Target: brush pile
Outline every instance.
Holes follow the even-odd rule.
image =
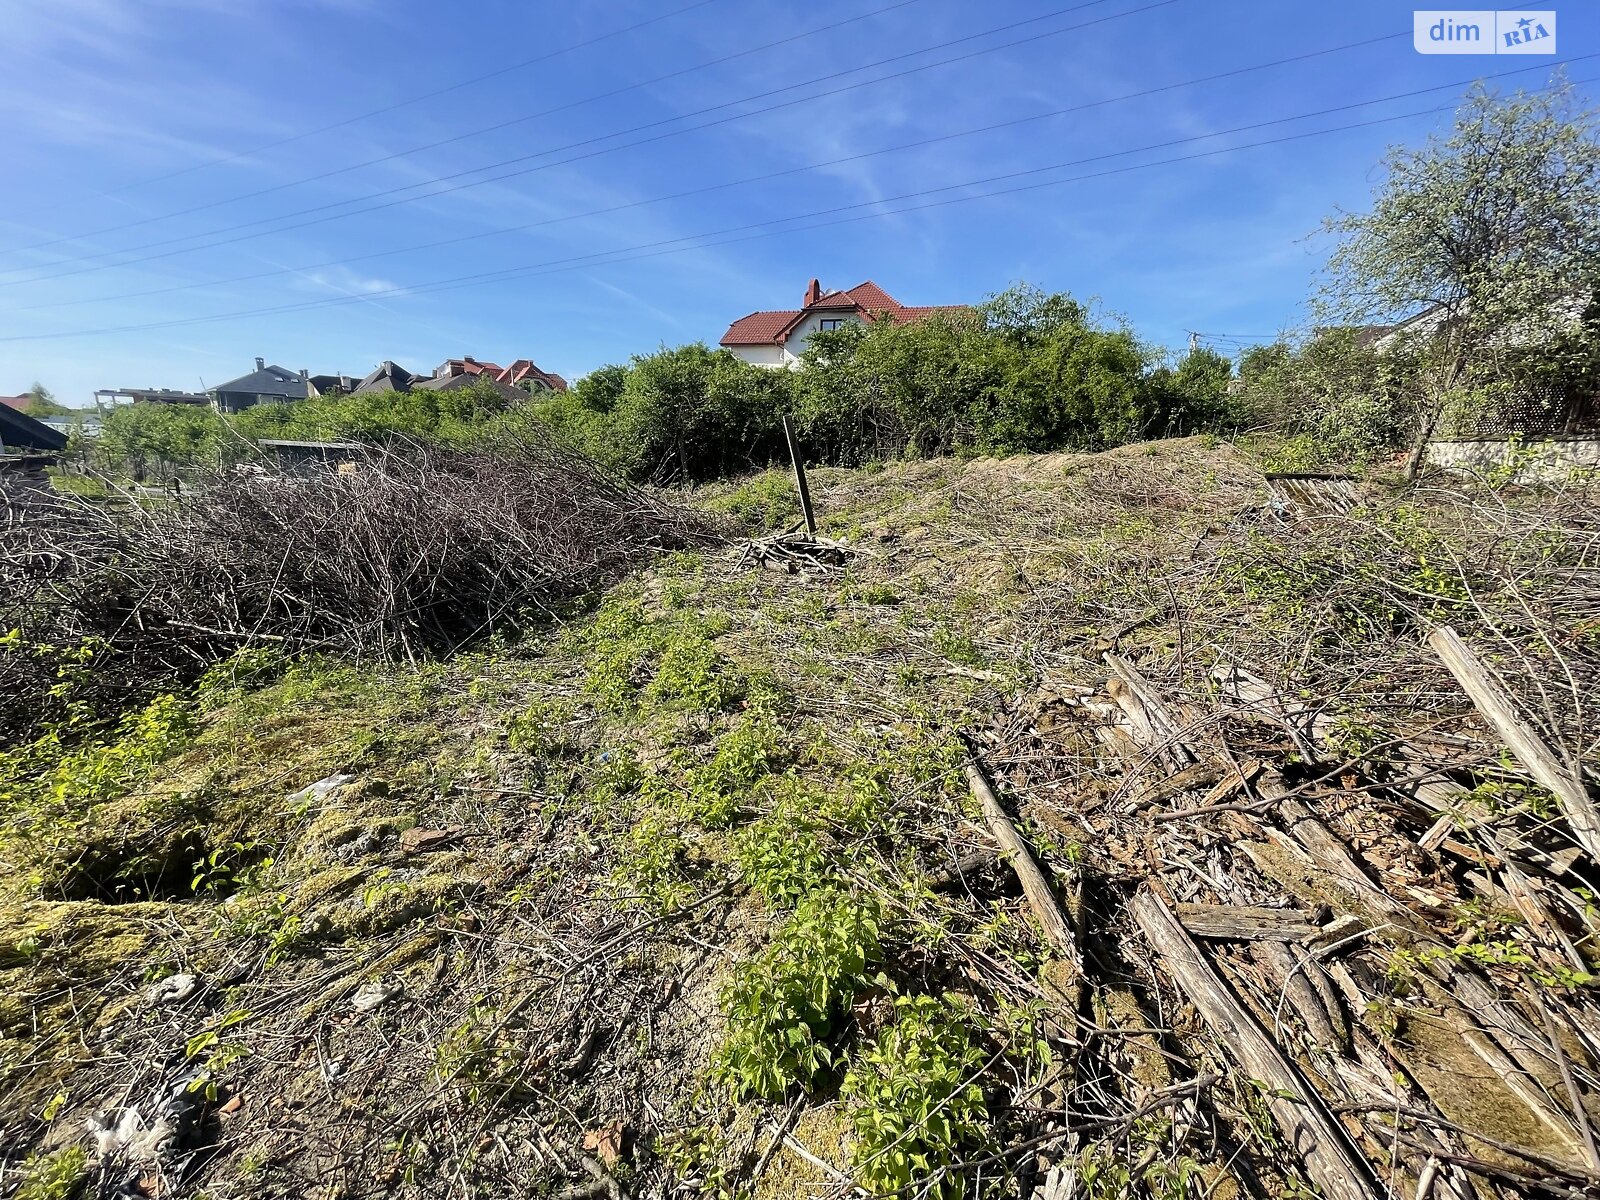
[[[715,541],[705,521],[641,488],[615,481],[597,467],[551,440],[524,433],[517,442],[473,452],[412,445],[373,452],[361,461],[298,475],[274,475],[253,467],[215,476],[171,499],[116,505],[59,499],[0,526],[0,591],[10,599],[11,619],[32,643],[104,648],[95,671],[116,680],[115,692],[125,703],[135,680],[189,676],[243,646],[271,646],[288,653],[331,652],[359,659],[410,660],[457,650],[492,635],[513,633],[553,614],[563,602],[602,586],[656,553]],[[29,674],[25,654],[0,655],[0,693]]]
[[[1080,862],[1056,867],[1057,915],[1048,891],[1032,906],[1071,968],[1078,1047],[1065,1071],[1057,1124],[1040,1130],[1046,1198],[1094,1195],[1093,1164],[1125,1173],[1126,1187],[1156,1195],[1282,1194],[1302,1178],[1333,1198],[1594,1195],[1600,1188],[1600,1010],[1594,990],[1600,957],[1600,828],[1594,803],[1598,734],[1591,710],[1600,672],[1600,524],[1593,503],[1578,491],[1525,510],[1493,494],[1433,494],[1426,502],[1458,524],[1449,546],[1421,533],[1408,508],[1289,514],[1253,528],[1210,529],[1186,562],[1105,564],[1047,614],[1052,625],[1116,631],[1065,655],[973,743],[997,792],[1050,839],[1085,848]],[[1006,844],[1008,816],[989,804],[990,826]]]

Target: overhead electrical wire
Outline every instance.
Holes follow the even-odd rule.
[[[225,239],[77,269],[0,282],[0,287],[37,282],[152,261],[343,219],[453,193],[739,121],[864,88],[1175,4],[1181,0],[1155,0],[1140,7],[1017,39],[728,116],[558,160],[383,203]],[[98,260],[288,220],[451,181],[684,120],[868,70],[1108,2],[1104,0],[1089,0],[1044,16],[1010,24],[707,107],[440,176],[285,213],[130,247],[59,259],[49,266]],[[7,274],[35,268],[7,268]]]
[[[838,19],[753,47],[687,66],[644,80],[458,134],[307,176],[184,208],[82,233],[28,244],[0,252],[15,253],[81,240],[192,214],[332,178],[473,138],[624,94],[787,45],[920,2],[924,0],[895,0],[887,5],[856,15]],[[1104,3],[1108,0],[1088,0],[1088,4]]]
[[[372,301],[388,296],[426,294],[558,271],[611,265],[755,240],[760,238],[889,217],[1176,164],[1453,111],[1453,103],[1354,122],[1064,178],[1023,183],[974,194],[948,196],[887,211],[861,213],[857,211],[903,200],[916,200],[993,183],[1023,178],[1092,162],[1197,142],[1386,102],[1385,98],[1376,98],[1189,137],[856,203],[635,246],[516,267],[345,296],[190,318],[38,334],[0,336],[0,344],[160,330]],[[1600,76],[1574,82],[1580,85],[1600,80]]]
[[[82,194],[69,201],[68,205],[116,195],[134,188],[147,186],[246,158],[304,140],[482,83],[648,27],[715,3],[720,0],[694,0],[689,4],[577,42],[425,92],[321,126],[284,137],[245,150],[233,152],[161,174],[127,182],[101,191]],[[40,208],[0,214],[0,220],[12,220],[44,209]]]
[[[197,281],[106,296],[79,298],[23,307],[16,311],[30,311],[164,295],[322,269],[543,228],[570,221],[609,214],[852,163],[879,156],[998,131],[1036,122],[1215,82],[1364,47],[1410,35],[1407,31],[1307,52],[1190,79],[925,138],[837,158],[609,206],[402,247],[218,279]],[[1440,89],[1431,88],[1403,94],[1408,97]]]

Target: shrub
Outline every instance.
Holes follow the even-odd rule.
[[[0,675],[23,677],[36,697],[51,686],[48,663],[25,647],[94,644],[103,648],[96,658],[122,661],[139,679],[190,678],[243,645],[264,644],[286,653],[326,651],[409,660],[455,651],[494,636],[513,637],[662,551],[715,542],[702,519],[636,487],[618,482],[536,429],[491,451],[414,446],[406,453],[376,455],[349,473],[320,472],[294,481],[241,473],[219,474],[204,488],[162,505],[116,512],[64,500],[47,518],[0,532],[0,595],[17,615],[16,647],[0,647]],[[0,719],[17,700],[0,703]],[[681,668],[693,684],[692,662]]]
[[[988,1133],[984,1092],[976,1080],[987,1057],[968,1035],[969,1016],[951,1000],[924,996],[902,996],[895,999],[896,1018],[847,1073],[841,1091],[848,1102],[857,1138],[854,1154],[859,1183],[874,1194],[904,1192],[983,1143]],[[965,1180],[958,1173],[940,1177],[923,1195],[952,1198],[965,1194]]]
[[[729,1030],[717,1056],[713,1074],[736,1097],[758,1097],[776,1102],[794,1085],[810,1089],[833,1070],[837,1053],[831,1043],[856,992],[868,982],[866,972],[879,953],[880,916],[869,899],[825,888],[805,896],[764,955],[739,967],[720,997]]]

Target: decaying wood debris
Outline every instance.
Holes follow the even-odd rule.
[[[1096,1078],[1133,1035],[1101,1018],[1094,996],[1124,988],[1120,963],[1132,964],[1141,982],[1143,1022],[1161,1039],[1171,1074],[1193,1076],[1198,1102],[1222,1085],[1256,1091],[1283,1161],[1326,1197],[1592,1195],[1600,1189],[1594,1127],[1600,1115],[1600,1012],[1584,988],[1597,934],[1593,785],[1581,764],[1563,756],[1454,629],[1441,624],[1411,642],[1410,671],[1462,690],[1439,698],[1456,719],[1420,723],[1414,739],[1363,745],[1346,706],[1271,683],[1235,662],[1216,668],[1209,695],[1169,693],[1120,653],[1107,653],[1103,689],[1067,688],[1022,700],[981,742],[989,764],[1030,819],[1099,847],[1098,870],[1056,881],[1057,889],[1087,889],[1088,1001],[1077,1010],[1088,1050],[1075,1065],[1077,1089],[1105,1102]],[[1015,860],[1048,941],[1055,921],[1032,859],[991,819],[999,843]],[[1498,813],[1473,802],[1490,793],[1525,798]],[[1057,1171],[1041,1197],[1070,1195]],[[996,801],[973,771],[986,816]],[[1133,935],[1110,957],[1094,948]]]
[[[771,571],[788,574],[833,572],[843,568],[858,552],[847,544],[794,529],[750,541],[741,550],[738,560],[740,566],[753,563]]]
[[[1277,1196],[1441,1200],[1600,1196],[1600,1008],[1592,698],[1600,681],[1600,518],[1589,494],[1367,488],[1351,511],[1265,508],[1262,475],[1199,440],[1095,456],[900,466],[871,476],[821,475],[817,499],[852,528],[858,554],[813,580],[820,540],[797,529],[770,540],[803,556],[795,570],[748,570],[756,549],[672,557],[619,586],[599,611],[521,653],[468,655],[419,672],[393,663],[357,698],[306,696],[299,678],[241,703],[167,769],[135,825],[91,822],[61,853],[92,841],[94,875],[71,860],[73,888],[14,908],[16,938],[52,922],[42,952],[6,958],[15,1111],[0,1127],[0,1159],[84,1141],[85,1120],[184,1077],[183,1050],[212,1029],[239,1041],[216,1065],[215,1155],[169,1164],[160,1194],[408,1200],[441,1194],[855,1199],[868,1193],[879,1109],[845,1085],[852,1072],[909,1101],[911,1139],[960,1091],[978,1130],[932,1149],[882,1197],[1030,1197],[1036,1200],[1268,1200]],[[719,1070],[740,1022],[784,1010],[763,987],[773,971],[850,959],[817,1037],[833,1069],[735,1097]],[[197,893],[164,813],[201,780],[214,845],[260,837],[271,869],[232,894]],[[935,1008],[961,1059],[903,1049],[879,1075],[902,1001]],[[809,931],[823,912],[873,920],[833,961],[815,954]],[[671,515],[628,493],[605,518],[645,525],[645,547],[683,531]],[[658,689],[669,651],[711,698],[692,710]],[[90,1187],[151,1178],[113,1153]],[[173,843],[178,870],[146,881],[143,855]],[[123,930],[142,948],[105,964],[95,950]],[[159,890],[129,904],[119,881]]]
[[[656,553],[719,542],[707,521],[655,492],[620,482],[551,438],[528,433],[490,450],[467,452],[417,445],[376,448],[352,471],[283,478],[246,470],[224,473],[176,498],[112,509],[59,496],[28,520],[0,523],[0,618],[10,613],[28,639],[41,643],[102,646],[94,667],[112,695],[138,696],[151,682],[192,675],[243,646],[269,646],[288,652],[334,652],[360,659],[418,659],[462,648],[495,634],[509,635],[547,618],[572,597],[608,583]],[[0,735],[25,722],[39,703],[23,656],[0,657]],[[8,701],[20,712],[8,720]]]

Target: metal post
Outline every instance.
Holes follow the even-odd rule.
[[[802,456],[790,418],[784,414],[781,420],[793,466],[796,485],[805,525],[808,535],[814,536],[816,532],[816,524]]]

